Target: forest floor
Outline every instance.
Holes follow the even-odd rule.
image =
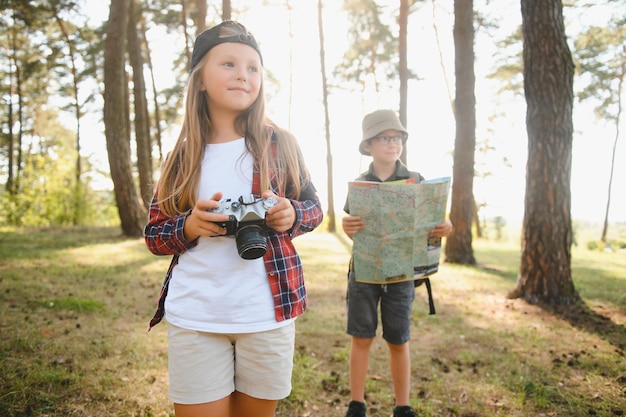
[[[427,292],[423,286],[416,289],[411,340],[412,376],[411,405],[423,416],[487,417],[492,416],[626,416],[626,253],[593,252],[574,246],[572,261],[573,281],[584,303],[577,307],[550,309],[507,298],[508,292],[515,287],[520,255],[515,244],[477,239],[473,244],[478,266],[464,266],[443,263],[431,279],[437,314],[429,316]],[[165,322],[146,332],[169,258],[149,255],[142,240],[122,238],[117,229],[105,228],[61,229],[9,229],[0,234],[0,415],[8,417],[27,416],[50,417],[173,416],[173,408],[167,397],[167,346]],[[349,337],[344,333],[346,273],[351,243],[337,234],[316,231],[295,240],[304,263],[309,300],[309,310],[298,319],[292,395],[279,403],[277,416],[302,417],[343,417],[349,400],[348,371]],[[389,370],[387,346],[379,335],[372,346],[367,386],[368,417],[391,416],[394,399]]]

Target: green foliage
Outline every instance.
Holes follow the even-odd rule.
[[[499,80],[502,84],[499,90],[500,93],[505,92],[509,92],[514,95],[523,95],[523,84],[522,31],[520,26],[516,30],[502,40],[497,41],[497,48],[495,57],[495,66],[492,72],[486,76],[489,78]]]
[[[484,220],[481,225],[483,234],[482,237],[486,239],[494,239],[499,242],[505,238],[506,228],[506,219],[501,216],[496,216],[492,218]]]
[[[594,250],[598,250],[600,247],[600,241],[591,241],[587,242],[587,249],[592,251]]]
[[[381,72],[386,74],[387,78],[397,79],[397,68],[398,54],[397,37],[393,35],[391,27],[384,23],[382,15],[383,10],[374,0],[363,1],[359,0],[344,0],[344,9],[348,12],[352,29],[348,34],[351,43],[342,60],[337,66],[334,73],[338,78],[356,83],[363,88],[368,77],[373,76],[379,82],[377,75]]]
[[[25,226],[102,225],[114,225],[119,221],[111,192],[93,191],[85,184],[76,187],[75,174],[72,163],[67,154],[56,157],[46,154],[35,154],[30,157],[29,163],[23,169],[19,185],[19,192],[12,194],[5,192],[0,192],[0,201],[4,209],[0,214],[0,225]]]
[[[578,94],[579,100],[587,100],[592,99],[598,102],[595,111],[598,118],[613,121],[619,120],[621,109],[620,102],[624,79],[626,75],[626,29],[623,23],[623,13],[619,16],[613,16],[607,25],[601,27],[597,26],[591,26],[575,40],[575,53],[577,68],[584,86]]]
[[[33,155],[30,162],[23,171],[23,175],[20,179],[20,191],[13,200],[15,211],[7,213],[12,220],[11,224],[18,225],[39,226],[71,224],[72,220],[70,207],[72,200],[71,173],[65,164],[58,163],[43,155]]]
[[[626,251],[626,240],[609,239],[605,242],[598,240],[591,240],[587,242],[587,249],[591,251],[603,251],[607,252],[620,251]]]
[[[0,14],[0,26],[11,30],[0,29],[0,49],[5,50],[10,60],[0,67],[0,93],[6,94],[8,106],[0,106],[0,161],[2,165],[1,178],[9,183],[9,174],[11,187],[2,187],[0,198],[3,210],[0,214],[0,225],[35,226],[95,224],[114,224],[119,222],[117,214],[111,207],[112,199],[111,192],[101,194],[90,187],[87,168],[91,168],[87,160],[81,160],[81,181],[77,183],[76,163],[77,133],[66,128],[62,121],[87,113],[86,105],[96,97],[95,62],[100,53],[92,49],[100,43],[94,39],[96,31],[88,27],[79,3],[73,0],[60,0],[52,2],[6,2]]]

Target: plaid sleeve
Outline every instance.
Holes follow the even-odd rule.
[[[148,249],[155,255],[175,255],[180,254],[193,247],[197,244],[197,240],[191,242],[186,239],[183,232],[185,220],[187,215],[183,214],[172,217],[168,217],[162,213],[158,204],[155,196],[151,203],[149,214],[149,220],[144,229],[144,238]]]
[[[320,224],[323,218],[323,214],[320,201],[315,194],[303,201],[291,200],[296,212],[296,220],[294,226],[290,232],[270,232],[268,250],[264,258],[274,302],[276,320],[281,321],[296,317],[304,312],[307,307],[307,297],[301,260],[292,242],[292,238],[305,233],[311,231]]]
[[[303,201],[291,200],[292,205],[294,206],[296,214],[296,220],[290,233],[291,239],[313,230],[323,221],[323,211],[321,207],[321,203],[316,194],[313,198]]]

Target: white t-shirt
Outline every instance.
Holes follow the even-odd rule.
[[[200,237],[198,245],[182,254],[173,272],[165,304],[166,318],[168,322],[180,327],[194,330],[218,333],[242,333],[263,331],[279,327],[287,323],[276,321],[272,296],[263,259],[245,260],[239,256],[234,236],[220,237]],[[242,138],[226,143],[210,144],[206,146],[198,195],[198,199],[208,199],[218,192],[223,192],[223,197],[237,200],[239,196],[249,196],[251,192],[253,169],[253,157],[246,151],[245,142]]]

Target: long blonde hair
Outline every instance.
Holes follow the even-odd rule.
[[[185,213],[195,206],[197,198],[201,171],[201,164],[206,146],[206,140],[210,135],[212,127],[206,92],[201,91],[201,74],[207,53],[200,62],[191,72],[186,89],[185,110],[182,127],[176,143],[164,164],[160,179],[157,185],[157,200],[162,212],[168,216],[173,216]],[[298,199],[302,190],[310,181],[309,174],[304,165],[304,160],[296,140],[291,133],[279,127],[265,116],[265,99],[263,81],[261,81],[259,95],[252,105],[235,118],[235,129],[244,136],[247,149],[254,158],[255,168],[260,173],[260,191],[271,189],[270,179],[273,175],[277,187],[275,191],[279,196]]]

